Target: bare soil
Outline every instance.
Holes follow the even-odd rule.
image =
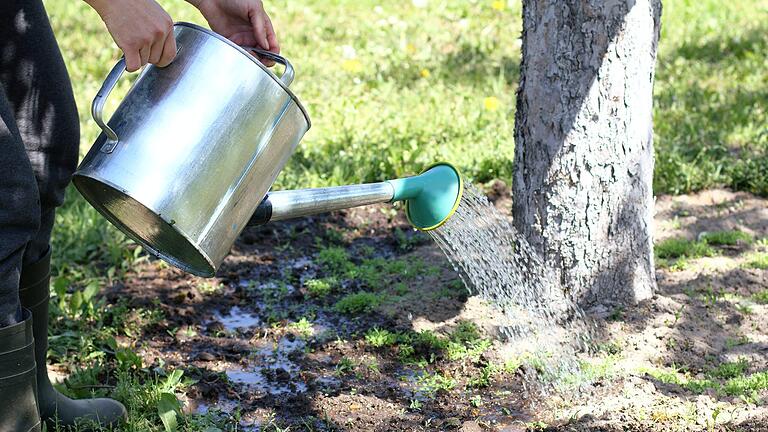
[[[718,256],[693,260],[683,270],[658,269],[658,294],[651,300],[624,310],[606,311],[596,318],[604,342],[614,345],[610,370],[570,391],[543,396],[531,391],[525,364],[516,370],[500,370],[492,376],[488,387],[477,388],[466,385],[489,364],[500,364],[509,359],[509,346],[497,334],[498,312],[454,282],[458,277],[435,245],[425,235],[411,230],[401,213],[382,205],[248,229],[240,238],[216,278],[205,281],[154,261],[110,290],[109,296],[129,298],[131,305],[162,308],[165,319],[135,339],[119,341],[134,346],[146,364],[164,362],[198,381],[185,392],[186,411],[226,416],[239,411],[241,426],[256,429],[268,424],[292,426],[292,430],[396,431],[401,430],[609,430],[768,430],[768,414],[760,399],[768,395],[765,391],[748,401],[711,391],[697,394],[653,378],[647,371],[677,368],[696,378],[721,362],[747,358],[750,373],[768,370],[768,306],[748,301],[753,294],[768,288],[768,271],[745,268],[745,254],[758,246],[748,243],[720,249]],[[761,239],[768,236],[768,201],[747,194],[715,189],[693,195],[658,198],[656,209],[656,238],[679,236],[695,238],[703,232],[737,228]],[[353,262],[368,253],[388,259],[420,260],[430,269],[420,274],[386,279],[387,302],[370,313],[352,317],[336,312],[332,306],[341,296],[367,287],[346,283],[326,298],[310,297],[304,282],[327,275],[317,260],[317,251],[331,243],[346,248]],[[372,348],[363,337],[373,327],[394,331],[429,330],[446,335],[461,321],[473,321],[494,345],[479,358],[451,361],[444,357],[422,364],[405,364],[392,348]],[[498,182],[487,187],[487,192],[497,207],[509,214],[509,188]],[[433,392],[425,391],[422,376],[437,373],[454,380],[454,387]],[[607,354],[597,353],[583,361],[604,362]],[[303,317],[309,317],[310,329],[294,325]]]

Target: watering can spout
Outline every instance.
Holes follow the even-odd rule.
[[[269,222],[288,219],[378,203],[405,201],[406,214],[410,223],[416,228],[425,231],[439,227],[452,216],[459,204],[463,190],[463,183],[459,170],[447,163],[439,163],[430,167],[420,175],[376,183],[320,188],[271,192],[262,200],[247,225],[262,225]]]

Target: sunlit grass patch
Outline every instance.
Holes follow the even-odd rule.
[[[768,252],[754,252],[756,253],[749,254],[745,263],[745,266],[749,268],[761,269],[763,270],[768,269]]]
[[[214,281],[212,282],[208,281],[204,281],[196,285],[201,294],[208,295],[213,295],[221,293],[224,287],[221,283]]]
[[[466,387],[469,388],[484,388],[489,387],[494,376],[499,373],[502,369],[497,366],[493,364],[488,364],[481,368],[478,374],[469,378]]]
[[[763,371],[750,374],[747,372],[750,366],[748,360],[741,358],[734,362],[725,362],[709,369],[705,374],[706,378],[694,378],[688,373],[673,369],[669,370],[656,368],[644,369],[642,371],[662,383],[676,385],[688,391],[698,394],[712,391],[721,396],[737,396],[752,399],[757,392],[768,389],[768,372]]]
[[[764,371],[748,375],[740,376],[729,379],[723,386],[723,392],[728,395],[733,396],[748,395],[768,388],[768,372]]]
[[[368,330],[365,334],[365,339],[366,343],[375,348],[379,348],[387,346],[390,346],[395,344],[397,340],[397,334],[385,329],[375,327]]]
[[[447,392],[453,389],[457,384],[457,380],[442,373],[437,372],[432,374],[428,373],[423,374],[417,379],[417,383],[419,390],[431,395],[437,392],[442,391]]]
[[[305,282],[305,286],[308,294],[312,297],[320,298],[325,297],[338,287],[338,280],[334,277],[326,277],[328,278],[314,279],[310,279]]]
[[[369,329],[364,336],[366,343],[373,348],[380,349],[390,347],[400,360],[405,363],[433,363],[440,359],[446,359],[450,361],[458,361],[466,358],[472,361],[477,361],[481,354],[491,348],[492,342],[488,339],[481,337],[475,325],[469,322],[461,322],[453,332],[447,337],[428,330],[418,331],[394,332],[376,327]]]
[[[473,359],[477,359],[482,353],[486,351],[492,346],[492,342],[488,339],[481,337],[476,324],[468,321],[461,321],[453,331],[449,338],[449,342],[446,348],[448,358],[451,360],[457,360],[467,357]]]
[[[303,317],[295,322],[288,323],[286,326],[286,329],[295,331],[299,333],[303,338],[308,338],[314,334],[314,330],[312,321],[308,317]]]
[[[752,295],[752,299],[757,303],[762,304],[768,304],[768,289],[764,289]]]

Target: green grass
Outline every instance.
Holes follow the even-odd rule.
[[[433,276],[440,272],[438,267],[425,264],[421,259],[411,257],[405,258],[373,258],[365,257],[361,259],[357,257],[353,260],[349,253],[343,246],[333,246],[327,247],[321,246],[317,256],[317,261],[326,273],[334,275],[321,281],[310,281],[307,285],[308,290],[315,292],[314,296],[321,297],[332,291],[333,286],[326,286],[326,282],[336,281],[332,284],[337,286],[340,280],[354,280],[367,289],[373,291],[380,291],[391,286],[396,295],[401,295],[408,292],[400,284],[404,281],[409,281],[421,276]]]
[[[301,319],[295,322],[289,323],[285,326],[288,330],[292,330],[297,332],[304,338],[309,338],[314,333],[313,324],[311,320],[306,317],[302,317]]]
[[[338,312],[349,315],[358,315],[374,311],[384,300],[383,296],[379,294],[362,291],[346,295],[336,302],[333,308]]]
[[[347,0],[290,2],[283,0],[266,5],[276,25],[284,53],[298,69],[294,89],[305,103],[314,124],[277,185],[281,187],[311,186],[376,180],[419,172],[425,165],[440,159],[452,160],[471,179],[483,181],[498,177],[510,179],[513,149],[513,123],[520,51],[520,2],[514,2],[502,12],[492,9],[489,2],[434,2],[424,9],[410,4]],[[767,6],[759,0],[686,2],[681,0],[665,2],[655,88],[655,142],[657,149],[656,191],[677,193],[721,184],[768,194],[766,175],[768,137],[763,126],[768,123],[768,112],[760,102],[766,99],[765,79],[768,73],[763,53],[768,49]],[[73,80],[83,128],[83,147],[91,144],[97,131],[86,109],[102,80],[119,55],[96,14],[81,2],[46,2]],[[205,23],[193,8],[179,0],[162,2],[175,19]],[[498,108],[486,109],[485,98],[497,98]],[[122,82],[119,90],[125,92],[128,82]]]
[[[708,244],[716,246],[732,246],[740,243],[749,244],[752,240],[752,236],[744,232],[737,230],[731,230],[727,231],[719,231],[703,233],[700,237],[700,239]]]
[[[768,388],[768,371],[756,372],[751,374],[747,373],[749,366],[748,360],[741,358],[734,362],[724,362],[708,370],[705,374],[706,378],[693,378],[687,373],[682,373],[677,370],[650,369],[643,371],[662,383],[675,385],[693,393],[700,394],[711,390],[721,396],[735,396],[753,399],[757,393]]]
[[[746,358],[741,358],[734,362],[725,362],[708,371],[706,375],[713,379],[727,379],[736,378],[743,375],[750,366]]]
[[[654,252],[657,259],[657,266],[661,268],[669,267],[672,270],[679,270],[683,269],[687,266],[690,259],[714,256],[717,251],[704,240],[690,240],[679,237],[664,240],[654,245]]]
[[[476,360],[484,352],[489,349],[492,345],[491,341],[480,336],[478,327],[474,323],[467,321],[461,321],[450,335],[448,344],[446,348],[446,353],[449,360],[456,360],[466,358],[470,358]]]
[[[385,329],[381,329],[376,326],[365,333],[365,340],[367,344],[375,348],[379,348],[394,345],[397,340],[397,334],[391,332]]]
[[[344,275],[352,266],[349,255],[345,248],[336,246],[321,249],[317,255],[317,262],[323,266],[323,267],[328,273],[336,275]]]
[[[768,136],[765,132],[768,116],[764,102],[768,96],[765,84],[768,71],[764,54],[768,48],[768,6],[762,1],[735,1],[726,3],[706,0],[701,2],[668,1],[664,5],[655,92],[655,119],[656,167],[654,185],[657,192],[681,193],[721,185],[762,194],[768,193],[768,157]]]
[[[305,284],[308,294],[312,297],[320,298],[325,297],[331,293],[338,285],[338,280],[333,277],[326,277],[328,278],[316,279],[311,279],[306,281]]]
[[[723,387],[723,392],[728,395],[733,396],[748,395],[763,390],[768,389],[768,372],[759,372],[750,375],[735,377],[727,381]]]
[[[493,364],[489,364],[481,368],[480,372],[475,376],[470,377],[467,382],[467,388],[485,388],[490,386],[493,376],[499,372],[499,368]]]
[[[369,329],[364,336],[365,341],[370,347],[378,349],[392,348],[402,362],[407,363],[432,363],[439,358],[445,358],[451,361],[466,359],[477,361],[483,353],[489,349],[492,344],[490,340],[481,337],[475,324],[463,321],[446,337],[427,330],[421,331],[410,331],[398,333],[376,327]]]
[[[437,372],[433,374],[426,373],[418,378],[417,383],[419,390],[430,395],[441,391],[446,392],[451,390],[455,387],[457,383],[455,379],[442,373]]]
[[[339,362],[335,367],[335,371],[337,375],[342,375],[353,371],[356,367],[354,361],[347,357],[342,357]]]
[[[689,240],[684,238],[670,238],[657,243],[654,248],[655,254],[657,258],[666,259],[671,259],[684,257],[691,258],[697,258],[715,255],[715,250],[704,241]]]

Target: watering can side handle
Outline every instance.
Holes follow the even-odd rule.
[[[290,62],[284,57],[278,54],[255,47],[245,46],[241,47],[247,51],[252,51],[258,53],[259,56],[267,58],[281,64],[285,67],[281,80],[286,87],[289,87],[293,80],[295,75],[294,69]]]
[[[102,119],[103,109],[107,98],[125,71],[125,59],[123,56],[115,65],[107,76],[104,82],[94,98],[91,107],[91,113],[94,120],[98,125],[106,136],[107,140],[100,150],[106,153],[112,153],[118,142],[118,136],[110,126]]]

